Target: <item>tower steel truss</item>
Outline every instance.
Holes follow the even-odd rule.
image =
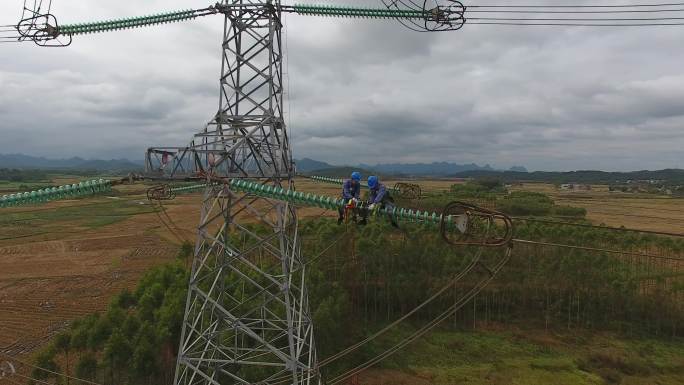
[[[291,384],[315,384],[320,383],[313,330],[304,280],[305,267],[300,251],[296,208],[287,203],[233,190],[229,184],[209,184],[204,194],[178,356],[175,384],[222,384],[281,383],[285,374]],[[226,0],[216,7],[225,15],[222,51],[219,109],[215,116],[187,147],[148,150],[148,170],[160,168],[168,178],[191,172],[208,178],[249,178],[269,187],[293,188],[294,167],[286,128],[283,117],[283,63],[279,1]]]

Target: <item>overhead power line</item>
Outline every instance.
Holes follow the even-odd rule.
[[[680,20],[684,20],[680,13],[684,12],[684,8],[671,8],[684,6],[684,3],[658,3],[650,4],[640,3],[638,4],[599,5],[542,5],[538,4],[522,5],[505,5],[501,4],[483,5],[479,4],[467,5],[465,13],[466,24],[479,25],[534,26],[562,26],[571,27],[575,26],[588,27],[636,27],[675,26],[684,25]],[[604,18],[571,17],[565,18],[553,17],[559,15],[578,15],[589,14],[616,15],[636,13],[642,14],[657,13],[663,15],[662,17],[626,17]],[[518,14],[529,17],[506,17],[506,14]],[[486,17],[478,17],[482,14],[491,15]],[[469,14],[477,15],[471,18]],[[532,17],[536,14],[540,17]]]
[[[401,340],[391,347],[383,352],[372,358],[329,381],[332,385],[337,384],[351,377],[360,373],[399,351],[437,326],[451,316],[479,293],[489,282],[495,278],[496,274],[500,271],[510,258],[512,248],[507,248],[504,255],[494,267],[489,269],[490,274],[479,281],[463,296],[446,310],[431,321],[424,325],[409,336]]]
[[[18,373],[14,373],[13,376],[16,376],[22,378],[26,380],[29,380],[29,384],[31,381],[42,385],[54,385],[50,383],[42,380],[41,380],[28,376],[23,375]]]
[[[684,213],[684,210],[672,208],[642,206],[629,204],[629,202],[626,204],[622,204],[607,202],[599,200],[589,199],[579,199],[559,198],[555,201],[564,203],[580,205],[599,206],[607,206],[620,208],[625,209],[643,209],[655,211],[664,211],[670,213]]]
[[[678,237],[684,237],[684,233],[677,233],[667,232],[648,230],[636,229],[620,227],[615,227],[595,225],[583,223],[579,223],[558,221],[540,219],[536,218],[517,217],[512,217],[513,220],[516,220],[528,222],[535,222],[558,225],[592,228],[606,230],[622,232],[630,232],[660,235]]]
[[[653,7],[661,7],[684,6],[684,3],[663,3],[645,4],[641,3],[639,4],[629,4],[607,5],[535,5],[514,5],[488,4],[466,5],[467,8],[630,8]]]
[[[2,352],[0,352],[0,356],[2,356],[9,360],[17,362],[20,364],[49,373],[55,375],[77,381],[87,384],[94,385],[100,385],[98,383],[69,375],[44,368],[33,364],[28,363],[17,358]],[[51,383],[47,385],[52,385]]]
[[[666,26],[679,26],[684,25],[684,23],[640,23],[622,24],[618,23],[608,24],[604,23],[600,24],[586,23],[538,23],[506,22],[486,22],[476,21],[474,22],[466,22],[466,24],[475,25],[492,25],[515,26],[554,26],[577,27],[643,27]]]
[[[503,14],[509,13],[512,14],[614,14],[637,13],[653,13],[676,12],[684,12],[683,8],[678,8],[676,9],[644,9],[622,10],[533,10],[522,10],[518,9],[500,10],[468,9],[466,13],[480,13]]]
[[[295,13],[300,15],[382,19],[396,20],[407,28],[418,32],[453,31],[461,28],[466,24],[481,25],[534,26],[637,27],[679,26],[684,24],[678,12],[684,12],[684,8],[671,8],[684,6],[684,3],[632,4],[618,5],[474,5],[466,6],[459,2],[449,3],[453,5],[428,8],[426,4],[413,1],[397,1],[381,0],[386,7],[368,7],[333,5],[309,5],[305,4],[279,5],[279,11],[283,13]],[[220,4],[201,9],[192,9],[162,13],[154,15],[93,22],[59,25],[55,16],[50,13],[50,4],[47,13],[42,13],[42,4],[34,4],[33,9],[24,8],[21,21],[16,25],[17,39],[21,41],[32,41],[41,46],[67,46],[71,44],[73,36],[92,33],[120,30],[189,20],[219,13],[241,12],[254,8],[254,5]],[[637,18],[564,18],[550,17],[559,14],[585,14],[596,13],[606,15],[615,15],[635,12],[642,13],[660,13],[663,17]],[[545,16],[541,17],[500,17],[511,13]],[[486,13],[492,17],[477,17]],[[475,17],[470,17],[470,13],[475,13]]]
[[[653,216],[636,214],[622,213],[615,213],[600,211],[596,211],[592,209],[589,212],[589,214],[597,214],[613,216],[631,217],[638,218],[653,219],[660,220],[666,222],[670,222],[681,223],[683,219],[669,217]]]
[[[468,18],[468,20],[501,21],[569,21],[598,22],[602,22],[606,21],[610,22],[625,21],[659,21],[680,20],[684,20],[684,17],[670,17],[648,18],[510,18],[488,17],[477,17],[473,18]]]
[[[528,240],[520,239],[513,239],[512,242],[516,243],[537,245],[544,246],[548,246],[572,249],[588,251],[602,252],[612,254],[618,254],[632,256],[667,260],[678,261],[684,261],[684,258],[670,257],[652,254],[643,253],[620,250],[616,250],[592,247],[571,245]]]
[[[26,385],[23,383],[21,383],[13,380],[9,378],[4,378],[4,380],[5,380],[12,384],[17,385]]]

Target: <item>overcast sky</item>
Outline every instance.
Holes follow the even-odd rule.
[[[488,163],[500,168],[521,165],[533,170],[565,170],[584,169],[629,170],[684,167],[684,26],[625,29],[485,26],[467,25],[459,32],[428,34],[414,33],[391,21],[320,18],[289,15],[286,20],[289,91],[288,123],[296,158],[309,157],[337,164],[438,161]],[[69,48],[39,48],[30,43],[0,45],[0,153],[21,153],[52,157],[120,158],[141,159],[148,146],[184,145],[217,110],[222,16],[212,16],[182,23],[77,37]],[[53,12],[62,24],[147,14],[170,10],[206,7],[211,0],[123,0],[111,1],[53,0]],[[17,23],[22,0],[0,1],[0,25]],[[345,3],[380,4],[380,0],[349,0]]]

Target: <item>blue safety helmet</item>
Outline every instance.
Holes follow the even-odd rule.
[[[352,180],[357,181],[357,182],[361,180],[362,176],[360,172],[354,171],[356,172],[352,172],[351,177]]]
[[[376,176],[372,176],[368,177],[368,187],[371,188],[375,188],[378,184],[378,177]]]

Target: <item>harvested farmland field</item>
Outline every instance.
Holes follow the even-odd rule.
[[[178,241],[167,238],[147,203],[139,199],[124,198],[113,200],[109,198],[97,198],[6,210],[2,216],[3,227],[0,243],[0,321],[3,326],[0,336],[2,352],[22,356],[41,346],[70,321],[83,315],[103,310],[112,296],[125,288],[133,288],[141,274],[152,266],[172,260],[178,249]],[[96,214],[106,210],[107,214]]]
[[[516,191],[532,191],[547,194],[558,204],[585,208],[587,212],[587,217],[593,224],[603,224],[616,227],[623,226],[636,229],[667,232],[684,233],[684,199],[664,195],[648,194],[634,194],[608,191],[608,186],[602,185],[593,185],[591,191],[565,192],[560,190],[551,184],[529,183],[511,190]]]
[[[0,219],[0,334],[0,351],[18,357],[28,355],[45,344],[71,321],[88,314],[105,310],[110,299],[124,288],[133,289],[143,273],[150,268],[173,260],[183,242],[194,243],[201,201],[201,193],[181,195],[161,206],[146,201],[144,185],[124,185],[117,187],[110,195],[85,199],[56,201],[42,205],[5,208]],[[339,195],[339,187],[322,184],[314,184],[303,178],[298,185],[301,190],[333,195]],[[300,218],[316,218],[326,216],[337,216],[335,212],[314,208],[303,208],[298,211]],[[59,183],[71,183],[74,179],[61,179]]]

